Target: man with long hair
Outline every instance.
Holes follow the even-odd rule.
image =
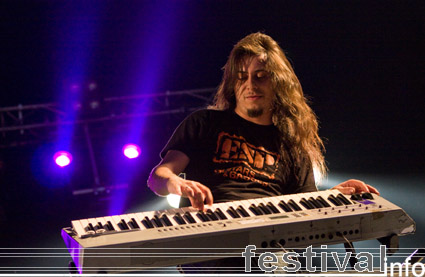
[[[193,207],[203,210],[205,204],[288,194],[317,191],[313,169],[325,176],[326,172],[323,143],[318,134],[317,118],[305,99],[300,83],[291,65],[277,42],[263,33],[253,33],[240,40],[234,47],[224,68],[223,78],[215,97],[213,105],[206,109],[195,112],[186,118],[178,127],[161,153],[162,161],[153,169],[148,181],[148,186],[159,195],[176,194],[188,199]],[[345,194],[366,192],[379,193],[376,189],[358,180],[348,180],[334,187]],[[186,172],[186,179],[179,177],[180,172]]]

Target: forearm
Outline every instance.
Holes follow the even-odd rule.
[[[148,187],[159,196],[165,196],[174,192],[170,192],[168,187],[167,184],[171,179],[175,178],[179,178],[169,167],[159,165],[153,169],[148,179]]]
[[[174,194],[189,198],[193,207],[203,210],[205,201],[207,205],[212,205],[213,201],[213,197],[209,188],[198,182],[190,180],[185,180],[177,175],[184,171],[189,162],[189,159],[183,152],[170,150],[158,166],[153,169],[148,179],[148,187],[158,195],[163,196],[170,194]]]

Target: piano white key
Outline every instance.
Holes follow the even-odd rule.
[[[149,217],[151,216],[152,212],[148,213],[144,212],[137,212],[139,213],[135,213],[136,219],[137,217],[137,222],[139,225],[141,229],[152,229],[148,227],[144,224],[144,221],[146,221],[146,218],[144,217],[148,217],[149,219],[148,221],[150,222],[150,218]]]
[[[134,217],[138,224],[141,230],[149,229],[143,224],[143,222],[145,216],[143,212],[139,212],[134,214]]]
[[[104,228],[106,227],[105,226],[107,223],[103,217],[97,217],[99,218],[95,218],[96,222],[101,223],[101,224],[105,230],[106,231],[108,230]]]
[[[72,226],[75,231],[79,237],[82,237],[86,235],[86,232],[84,228],[81,223],[81,220],[73,220],[72,222]]]
[[[112,218],[112,219],[115,224],[116,226],[117,224],[117,228],[116,231],[125,231],[125,229],[122,229],[118,226],[120,225],[121,217],[119,215],[115,215],[110,217]]]
[[[81,219],[80,222],[84,230],[86,235],[94,235],[95,233],[95,231],[93,230],[89,230],[88,225],[89,227],[89,221],[86,219]]]
[[[139,218],[138,213],[132,213],[128,215],[131,221],[133,218],[134,220],[137,224],[139,228],[137,229],[145,229],[144,226]]]

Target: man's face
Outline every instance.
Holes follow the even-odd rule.
[[[243,118],[258,124],[262,124],[264,125],[271,124],[272,113],[271,112],[274,94],[271,81],[270,74],[265,68],[264,62],[257,56],[248,56],[243,59],[242,64],[237,77],[238,79],[235,85],[236,107],[235,112]]]

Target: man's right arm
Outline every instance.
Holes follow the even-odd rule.
[[[204,211],[204,203],[211,205],[213,202],[212,194],[209,188],[198,182],[184,179],[178,176],[186,167],[188,165],[190,160],[188,156],[182,152],[177,150],[169,150],[162,160],[152,171],[148,180],[148,187],[158,195],[163,196],[170,194],[174,194],[189,198],[193,207]]]

